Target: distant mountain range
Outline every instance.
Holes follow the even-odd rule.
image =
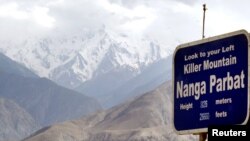
[[[3,41],[0,39],[0,61],[0,98],[12,101],[31,117],[36,122],[34,126],[43,127],[50,126],[39,131],[33,137],[45,137],[49,140],[65,140],[69,141],[74,139],[89,140],[93,141],[102,139],[107,140],[146,140],[152,136],[156,141],[161,138],[174,140],[173,138],[180,139],[173,132],[170,126],[170,113],[169,109],[158,105],[158,103],[167,107],[171,107],[171,101],[163,101],[169,99],[169,95],[162,95],[165,88],[156,89],[161,84],[171,79],[172,57],[164,45],[159,44],[157,41],[144,37],[139,39],[123,34],[112,32],[104,28],[95,32],[85,31],[81,31],[77,34],[63,37],[51,36],[41,38],[35,37],[20,41]],[[95,112],[100,112],[86,118],[70,122],[63,121],[77,119]],[[153,90],[157,90],[152,93],[161,93],[156,97],[151,97],[152,94],[141,95]],[[0,141],[11,135],[3,132],[0,137]],[[13,136],[17,132],[10,124],[6,124],[6,128],[13,129]],[[141,99],[147,99],[151,98],[152,102],[140,103]],[[26,131],[34,131],[28,125]],[[102,107],[109,110],[101,111]],[[59,122],[64,123],[53,126]],[[131,102],[124,103],[126,100]]]
[[[2,41],[0,47],[0,52],[2,52],[9,57],[30,69],[38,75],[49,79],[62,86],[79,91],[80,92],[96,98],[106,107],[111,107],[118,103],[114,99],[104,100],[100,97],[110,97],[125,85],[128,85],[135,77],[139,77],[143,75],[150,75],[150,77],[157,77],[171,65],[171,57],[167,57],[172,53],[167,49],[166,45],[161,45],[158,42],[147,37],[137,38],[130,37],[126,34],[114,33],[104,27],[96,31],[91,31],[79,30],[79,33],[67,37],[51,36],[40,38],[37,37],[29,38],[20,42],[13,42]],[[158,68],[151,68],[155,63],[164,62],[161,60],[167,60]],[[124,91],[121,97],[130,97],[126,95],[131,95],[129,91]],[[105,104],[106,100],[112,103],[110,104]],[[147,73],[150,68],[153,72]]]
[[[125,68],[130,69],[132,74],[135,75],[141,71],[145,67],[169,55],[168,50],[163,45],[161,46],[158,42],[146,37],[137,39],[134,39],[124,34],[116,33],[103,27],[101,29],[94,31],[79,30],[79,33],[65,37],[49,36],[38,38],[40,37],[31,37],[21,41],[1,41],[0,50],[2,52],[9,57],[18,62],[25,65],[29,69],[34,71],[37,75],[48,78],[65,87],[74,88],[78,86],[82,83],[95,77],[109,72]]]
[[[172,58],[169,51],[166,46],[159,43],[158,42],[147,37],[137,38],[121,33],[115,33],[104,27],[95,31],[79,30],[79,33],[65,37],[49,36],[41,38],[35,37],[31,37],[19,42],[9,41],[0,41],[0,51],[9,57],[30,69],[38,75],[49,79],[64,87],[76,90],[79,92],[95,98],[107,109],[124,101],[128,98],[133,97],[154,88],[164,81],[170,80],[171,74],[171,62]],[[149,87],[141,87],[139,93],[135,92],[136,88],[146,84],[147,82]],[[152,81],[158,78],[160,79],[155,82]]]
[[[59,86],[50,80],[44,78],[40,78],[28,69],[13,61],[7,57],[0,53],[0,98],[5,98],[2,101],[3,109],[0,120],[9,119],[1,128],[10,129],[10,133],[5,130],[0,130],[0,141],[10,137],[17,138],[21,137],[22,135],[26,135],[29,131],[33,131],[34,127],[39,126],[43,127],[46,126],[67,120],[75,119],[94,112],[101,109],[100,104],[94,99],[69,89]],[[9,111],[16,111],[16,113],[10,114]],[[6,103],[6,98],[8,104],[6,109]],[[27,121],[30,124],[26,125]],[[28,132],[24,132],[25,129]],[[26,121],[23,119],[27,118]],[[15,115],[19,113],[20,115]],[[14,122],[14,125],[11,123]],[[35,123],[35,125],[31,124]]]
[[[141,73],[135,76],[128,76],[129,72],[125,67],[123,70],[112,72],[108,74],[100,76],[85,82],[77,88],[77,91],[82,92],[99,100],[102,105],[107,108],[117,105],[127,100],[143,94],[156,88],[165,81],[170,79],[172,74],[171,75],[172,56],[170,56],[165,59],[162,59],[145,68]]]
[[[158,88],[153,91],[147,93],[135,99],[114,107],[108,110],[94,114],[85,118],[77,120],[69,121],[42,129],[23,141],[45,141],[43,140],[52,141],[126,141],[161,141],[165,140],[172,141],[188,141],[195,140],[196,137],[192,136],[177,136],[173,130],[172,125],[172,109],[171,84],[172,83],[168,82],[163,84]]]

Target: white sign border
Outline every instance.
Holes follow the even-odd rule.
[[[174,123],[174,86],[175,86],[174,84],[175,78],[174,80],[175,72],[175,58],[174,60],[177,51],[180,49],[189,47],[197,45],[214,41],[221,39],[243,34],[246,36],[248,43],[248,84],[247,88],[248,88],[247,92],[248,92],[247,111],[247,115],[245,121],[239,125],[243,125],[247,124],[248,120],[249,120],[250,102],[250,64],[250,41],[250,35],[246,30],[242,29],[243,30],[240,30],[224,34],[199,40],[188,43],[182,44],[176,47],[176,48],[173,54],[172,65],[172,94],[173,96],[172,101],[173,105],[172,110],[173,108],[173,121],[172,123],[174,131],[178,134],[193,134],[204,133],[208,132],[208,128],[202,128],[186,130],[179,130],[181,131],[176,130]]]

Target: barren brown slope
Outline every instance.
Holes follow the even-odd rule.
[[[77,120],[62,123],[62,124],[55,125],[48,128],[40,131],[31,137],[24,141],[145,141],[163,141],[167,140],[171,141],[176,140],[189,140],[194,138],[191,136],[178,136],[173,132],[171,116],[172,116],[171,109],[172,111],[171,94],[171,87],[170,82],[162,84],[158,89],[151,92],[149,92],[131,101],[115,107],[109,110],[97,113],[89,117]]]

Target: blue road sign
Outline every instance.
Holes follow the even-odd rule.
[[[194,133],[207,132],[208,125],[223,125],[246,124],[249,116],[249,83],[248,74],[249,58],[248,54],[249,46],[249,34],[244,30],[238,31],[202,40],[181,45],[176,48],[173,58],[173,76],[174,112],[174,126],[178,134]]]

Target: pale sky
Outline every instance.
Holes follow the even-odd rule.
[[[136,35],[137,36],[147,36],[157,40],[160,42],[168,43],[174,47],[179,43],[183,43],[195,40],[201,39],[202,23],[202,17],[203,13],[202,8],[202,4],[206,3],[208,9],[206,13],[205,35],[208,37],[233,31],[243,29],[250,31],[250,17],[249,19],[250,8],[248,8],[250,1],[246,0],[0,0],[0,40],[7,39],[12,39],[31,36],[42,36],[50,34],[74,34],[82,29],[95,30],[105,25],[106,28],[116,32]]]

